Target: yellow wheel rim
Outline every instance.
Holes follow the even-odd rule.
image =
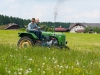
[[[31,42],[27,39],[25,39],[21,41],[19,47],[22,48],[26,48],[32,46]]]

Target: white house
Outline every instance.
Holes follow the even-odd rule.
[[[69,28],[71,33],[83,33],[85,30],[86,26],[82,23],[71,23]]]

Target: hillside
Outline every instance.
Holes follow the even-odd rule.
[[[4,30],[8,25],[1,25],[0,28],[0,30]]]

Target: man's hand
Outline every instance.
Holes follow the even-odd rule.
[[[44,28],[44,26],[40,26],[42,27],[35,28],[35,30],[39,30]]]

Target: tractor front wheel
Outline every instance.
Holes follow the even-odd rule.
[[[23,48],[32,47],[34,44],[33,40],[31,38],[27,37],[21,37],[18,42],[18,44],[17,44],[19,48]]]

